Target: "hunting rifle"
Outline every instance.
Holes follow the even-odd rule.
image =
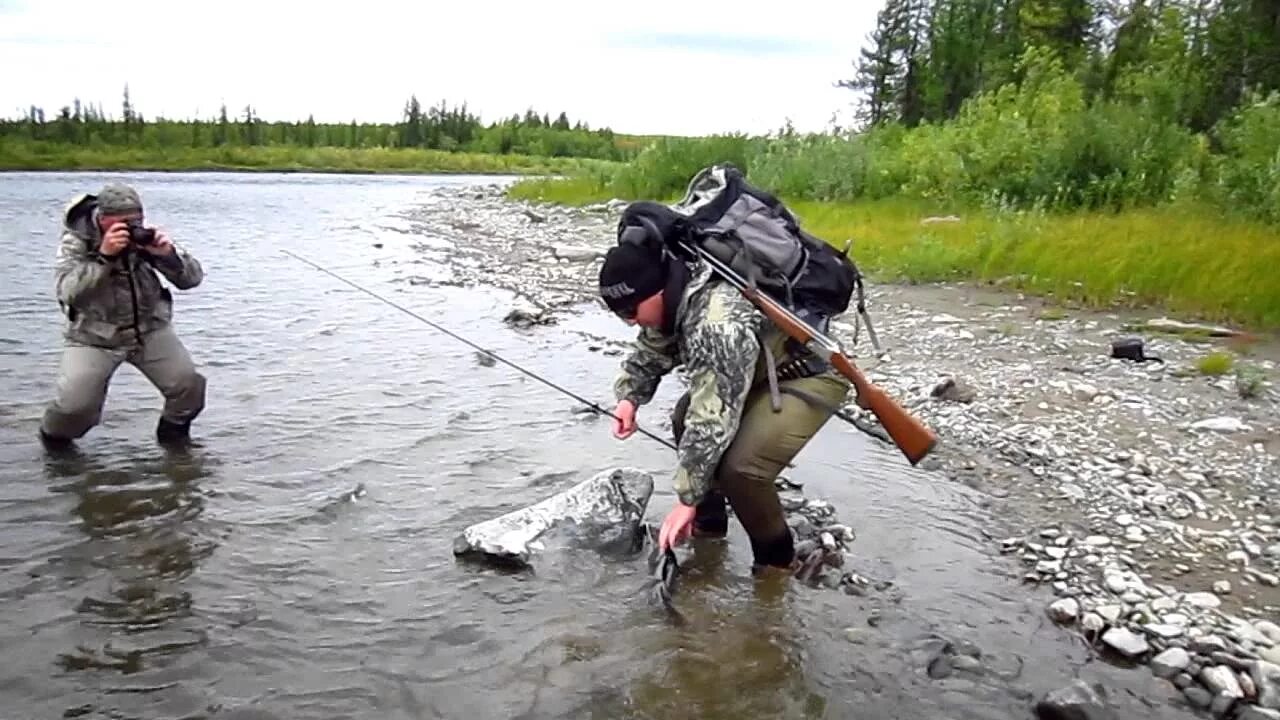
[[[857,393],[857,403],[873,413],[894,443],[914,467],[936,446],[936,435],[881,389],[869,381],[844,352],[839,343],[816,330],[806,322],[749,283],[730,267],[702,248],[680,239],[679,243],[688,253],[695,253],[740,291],[784,332],[830,365],[851,382]],[[641,218],[642,222],[650,227],[650,232],[656,232],[656,227],[646,218]]]

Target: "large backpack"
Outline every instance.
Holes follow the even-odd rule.
[[[717,164],[700,170],[689,183],[685,196],[672,206],[644,200],[630,204],[623,212],[618,229],[620,238],[630,227],[644,226],[661,235],[663,243],[672,254],[687,260],[695,260],[681,243],[698,246],[822,333],[826,331],[831,318],[846,311],[855,290],[858,294],[857,312],[865,318],[862,275],[848,255],[802,229],[792,212],[773,195],[748,183],[740,170],[731,164]]]

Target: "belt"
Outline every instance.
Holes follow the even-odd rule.
[[[811,354],[807,354],[777,366],[776,374],[779,380],[791,380],[810,377],[824,373],[828,368],[827,363],[816,356]]]

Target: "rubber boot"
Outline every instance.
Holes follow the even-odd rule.
[[[49,435],[40,427],[39,434],[40,441],[47,453],[54,455],[62,455],[74,449],[74,443],[72,439]]]
[[[753,554],[752,572],[757,573],[767,568],[775,568],[796,572],[803,567],[799,565],[794,549],[794,539],[792,534],[789,530],[775,540],[759,542],[753,539],[751,543]]]
[[[692,533],[694,537],[715,538],[724,538],[727,534],[728,520],[726,499],[721,493],[712,489],[696,507]]]
[[[166,446],[184,446],[190,441],[189,431],[191,422],[181,423],[174,423],[162,417],[158,422],[156,432],[157,439],[160,444]]]

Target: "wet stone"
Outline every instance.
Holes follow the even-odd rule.
[[[1211,700],[1210,711],[1215,718],[1225,718],[1235,703],[1237,699],[1228,695],[1219,694]]]
[[[1175,647],[1167,649],[1156,656],[1150,661],[1150,666],[1155,676],[1167,679],[1181,673],[1190,663],[1190,656],[1185,649]]]
[[[1252,661],[1237,657],[1229,652],[1221,651],[1216,651],[1210,654],[1210,660],[1215,663],[1231,668],[1238,671],[1247,670],[1251,667]]]
[[[1108,646],[1117,652],[1127,657],[1133,658],[1147,653],[1151,648],[1146,639],[1122,627],[1113,627],[1105,632],[1102,637],[1102,641]]]
[[[1254,706],[1244,706],[1236,717],[1236,720],[1280,720],[1280,710],[1275,710]]]
[[[1081,680],[1075,680],[1070,685],[1047,693],[1035,706],[1036,717],[1042,720],[1118,720],[1115,712],[1109,705],[1105,689],[1099,685],[1090,685]]]
[[[1202,592],[1192,592],[1183,597],[1183,602],[1194,607],[1205,609],[1211,609],[1220,607],[1221,601],[1217,596],[1210,593]]]
[[[1080,608],[1078,601],[1073,598],[1065,598],[1050,604],[1048,612],[1050,617],[1056,622],[1064,624],[1069,623],[1075,620],[1079,614]]]
[[[1157,623],[1143,625],[1143,631],[1150,635],[1166,640],[1181,637],[1184,633],[1184,629],[1177,625]]]
[[[1106,624],[1102,617],[1096,613],[1087,613],[1080,620],[1081,629],[1088,633],[1096,634],[1101,632],[1105,629]]]
[[[1208,709],[1212,703],[1213,695],[1207,690],[1197,685],[1193,685],[1183,689],[1184,694],[1189,703],[1194,707],[1202,709]]]
[[[1242,698],[1244,694],[1233,669],[1224,666],[1216,665],[1211,667],[1204,667],[1199,676],[1200,682],[1214,694],[1225,694],[1235,698]]]

